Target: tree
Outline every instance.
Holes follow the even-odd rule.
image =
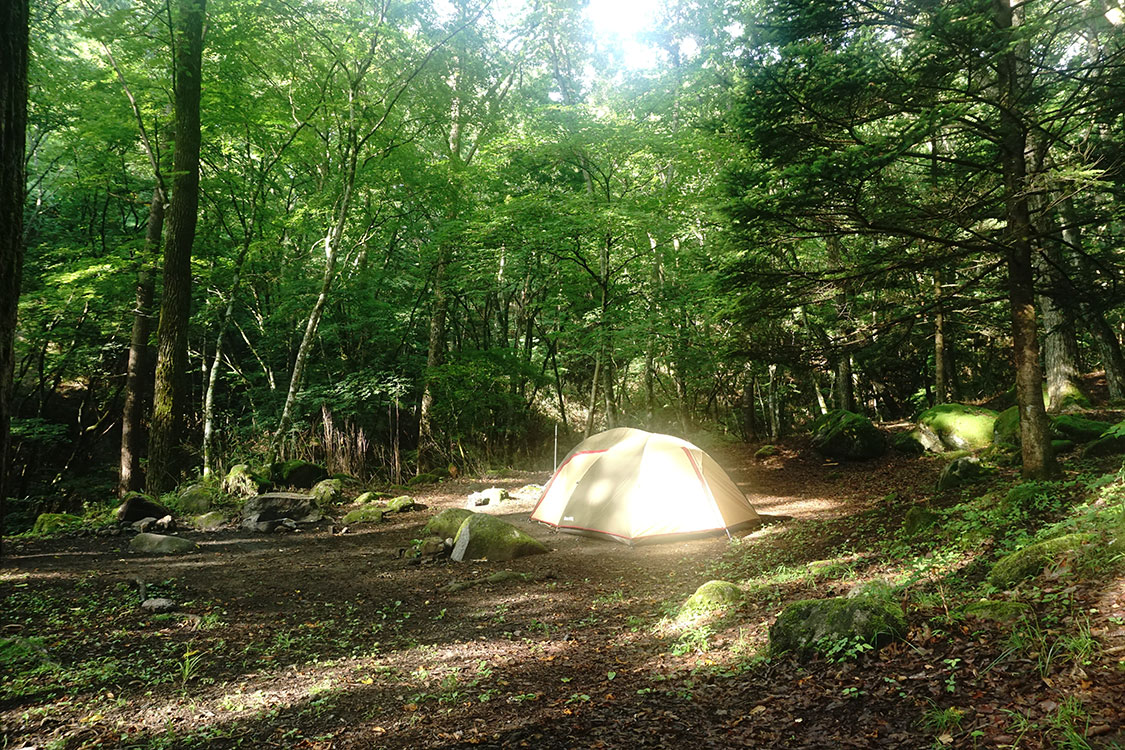
[[[27,0],[9,0],[0,11],[0,558],[3,553],[2,543],[8,486],[10,435],[15,355],[14,342],[24,250],[25,146],[27,115],[28,38],[29,10]]]
[[[187,337],[191,306],[191,257],[198,218],[203,32],[207,0],[178,0],[174,40],[174,140],[172,194],[167,214],[168,232],[164,248],[162,297],[157,337],[157,359],[146,485],[150,493],[162,492],[175,484],[182,460],[177,455],[181,441],[186,405]]]

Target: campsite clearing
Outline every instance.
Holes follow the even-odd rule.
[[[24,541],[14,545],[0,584],[5,601],[5,636],[22,635],[44,658],[42,670],[5,685],[0,717],[7,746],[390,748],[515,747],[735,747],[925,747],[948,733],[960,742],[976,732],[982,747],[1003,746],[1017,714],[1024,723],[1019,747],[1048,747],[1060,730],[1060,706],[1080,690],[1083,717],[1106,738],[1120,738],[1121,673],[1102,669],[1125,636],[1114,632],[1110,613],[1124,614],[1125,585],[1043,584],[1084,613],[1100,646],[1077,675],[1068,661],[1039,672],[1022,657],[1006,662],[1007,635],[1000,625],[943,619],[940,592],[911,608],[909,641],[855,661],[763,659],[767,629],[785,601],[842,594],[856,582],[898,575],[903,562],[872,554],[878,529],[898,525],[913,499],[930,493],[941,463],[891,456],[864,464],[838,466],[789,447],[755,462],[755,447],[741,447],[720,457],[764,517],[788,516],[732,543],[724,536],[638,547],[564,534],[526,520],[535,499],[522,498],[483,507],[546,542],[553,552],[504,563],[413,563],[398,556],[438,510],[460,506],[483,482],[461,479],[416,498],[427,507],[337,535],[328,528],[268,537],[235,531],[193,535],[203,551],[174,559],[132,555],[124,537]],[[719,619],[676,621],[675,612],[696,587],[713,577],[736,581],[747,596],[735,612]],[[137,579],[144,581],[147,595],[174,599],[181,613],[155,615],[141,610]],[[546,476],[522,474],[483,481],[513,489]],[[958,721],[935,730],[938,713]]]

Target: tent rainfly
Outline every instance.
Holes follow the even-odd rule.
[[[628,544],[644,541],[665,541],[674,535],[717,533],[760,520],[743,493],[716,462],[700,448],[677,437],[629,428],[615,428],[588,438],[569,453],[548,482],[530,518],[565,531],[603,535]]]

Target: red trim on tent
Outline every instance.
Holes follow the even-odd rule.
[[[587,532],[629,541],[635,541],[654,537],[667,536],[675,536],[684,532],[668,532],[656,534],[641,535],[634,537],[623,536],[597,529],[585,527],[569,525],[555,524],[545,521],[537,521],[539,522],[558,529],[566,529]],[[727,530],[727,526],[720,526],[707,529],[701,529],[685,533],[689,534],[702,534],[713,533]]]
[[[701,484],[707,487],[701,471],[696,462],[689,449],[681,446],[681,448],[685,453]]]
[[[534,514],[547,495],[553,483],[563,468],[572,460],[576,457],[582,455],[602,453],[607,452],[609,449],[592,450],[580,451],[569,456],[563,462],[555,471],[548,483],[545,487],[530,516],[531,520],[539,520],[534,518]],[[542,523],[549,523],[544,521],[539,521]]]

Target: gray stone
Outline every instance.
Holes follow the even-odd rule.
[[[141,607],[145,610],[155,614],[166,613],[177,610],[177,605],[173,600],[166,598],[149,598],[142,603]]]
[[[146,533],[141,533],[133,538],[130,545],[133,550],[140,552],[159,554],[181,554],[194,551],[199,548],[193,541],[177,537]]]
[[[151,517],[155,519],[168,515],[170,511],[150,497],[139,493],[129,493],[116,511],[116,517],[119,522],[132,523],[141,519]]]
[[[494,487],[472,493],[468,497],[466,508],[484,506],[495,503],[496,504],[511,499],[508,491],[501,488]]]
[[[218,511],[211,511],[211,512],[197,516],[192,519],[192,523],[199,529],[207,531],[212,531],[222,527],[226,524],[227,520],[222,512]]]
[[[158,520],[154,517],[147,517],[136,521],[131,524],[131,528],[138,532],[146,532],[151,531]]]
[[[246,501],[242,509],[243,518],[248,519],[255,515],[255,521],[274,521],[288,518],[298,523],[315,523],[323,517],[321,512],[316,506],[311,496],[295,493],[276,492],[259,495]]]
[[[176,523],[173,517],[169,514],[155,521],[153,525],[153,530],[162,533],[168,533],[176,530]]]
[[[968,482],[974,481],[984,474],[979,459],[974,456],[963,456],[954,460],[942,470],[937,483],[937,490],[949,489]]]

